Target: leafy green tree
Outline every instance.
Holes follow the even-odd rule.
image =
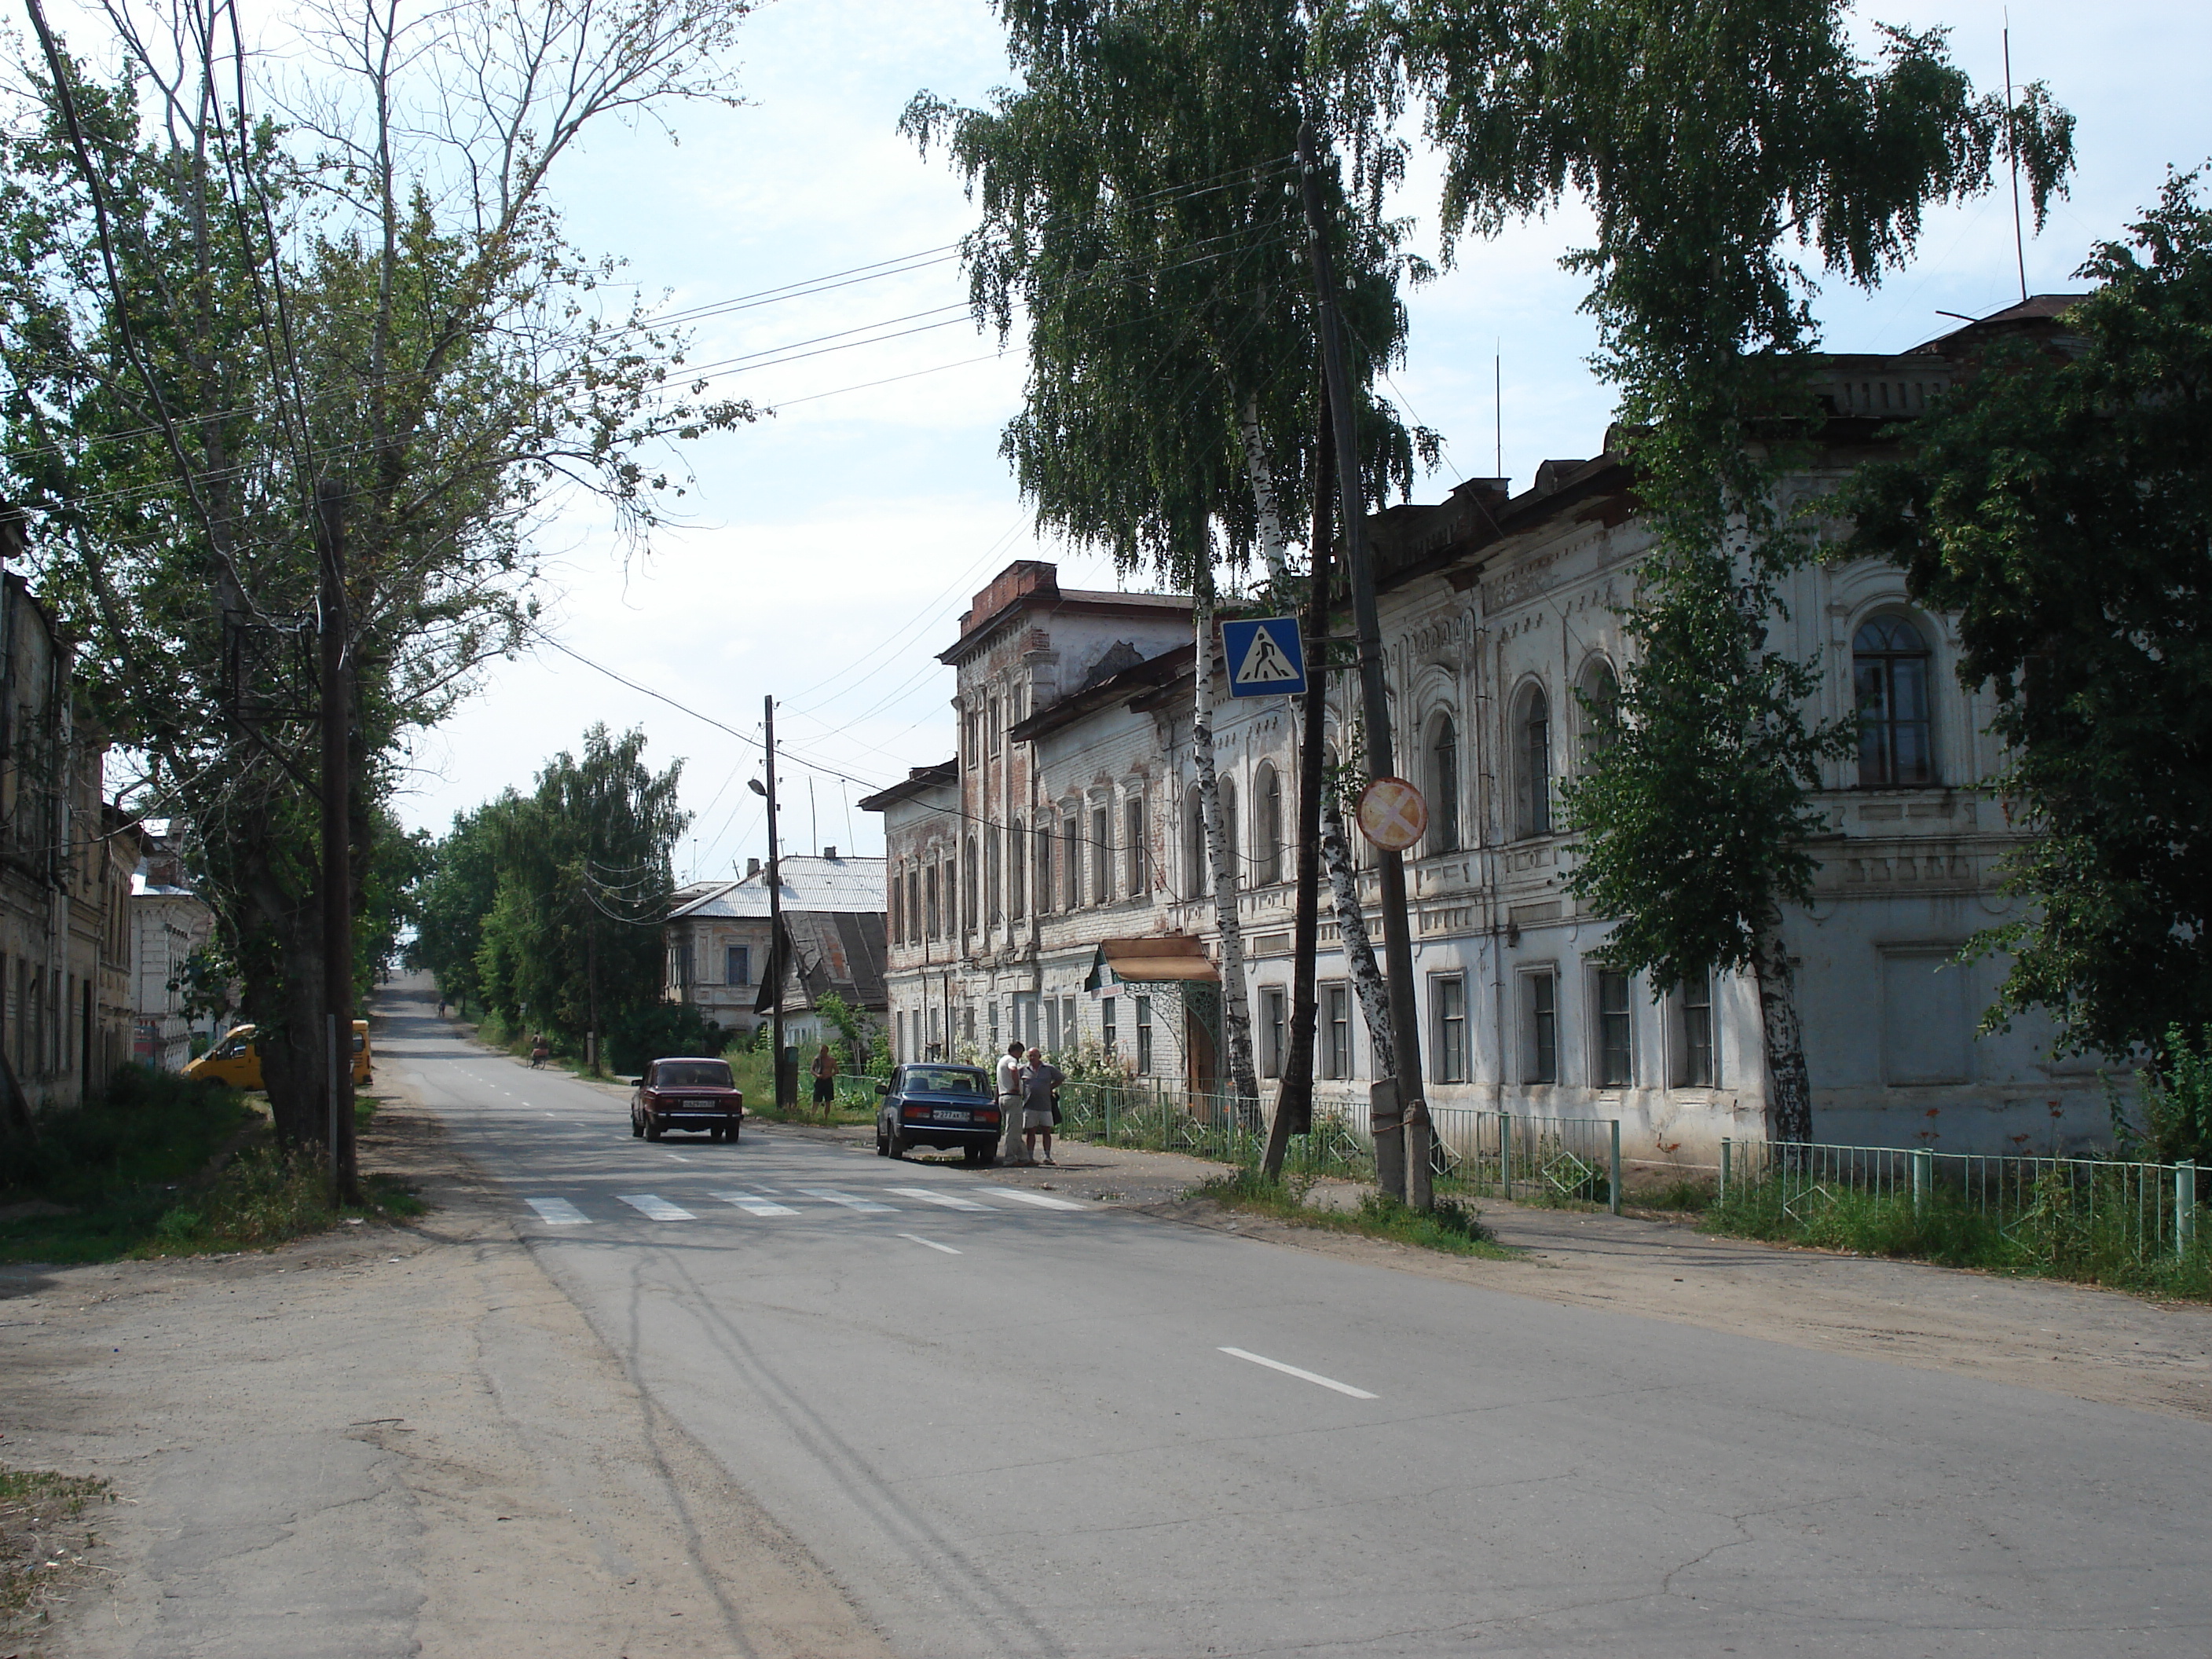
[[[1001,447],[1043,525],[1194,594],[1198,654],[1193,738],[1222,959],[1224,1024],[1231,1071],[1242,1096],[1258,1097],[1236,900],[1240,860],[1224,838],[1211,720],[1216,567],[1243,568],[1256,551],[1277,579],[1286,574],[1284,491],[1312,474],[1317,364],[1294,154],[1301,120],[1320,119],[1354,161],[1348,193],[1331,181],[1356,385],[1363,389],[1401,354],[1406,326],[1396,284],[1419,270],[1400,250],[1401,228],[1382,215],[1382,193],[1402,172],[1404,150],[1387,137],[1389,80],[1378,42],[1342,16],[1274,0],[1192,6],[1172,0],[1010,0],[998,8],[1021,85],[972,110],[918,94],[901,125],[925,149],[942,142],[981,206],[982,223],[964,245],[978,315],[1007,336],[1018,306],[1026,313],[1030,386]],[[1416,437],[1371,398],[1361,411],[1364,471],[1376,501],[1410,483]]]
[[[2030,181],[2038,218],[2071,160],[2071,120],[2033,85],[2014,106],[1975,94],[1936,32],[1882,27],[1872,60],[1853,45],[1839,0],[1546,0],[1499,8],[1464,0],[1407,0],[1400,17],[1407,72],[1428,99],[1428,129],[1447,155],[1444,209],[1449,229],[1483,231],[1578,191],[1595,210],[1598,239],[1566,262],[1589,275],[1601,373],[1614,385],[1653,544],[1624,622],[1637,649],[1620,676],[1617,736],[1566,795],[1566,823],[1579,837],[1571,889],[1617,921],[1607,952],[1621,969],[1647,972],[1656,993],[1711,968],[1754,972],[1762,1007],[1770,1133],[1779,1139],[1810,1138],[1811,1099],[1781,907],[1808,894],[1820,757],[1842,738],[1806,720],[1814,669],[1774,647],[1786,580],[1814,550],[1779,487],[1814,412],[1806,380],[1783,359],[1818,343],[1809,307],[1815,270],[1869,288],[1911,254],[1927,206],[1985,189],[1992,160],[2008,145]]]
[[[2101,244],[2080,271],[2097,289],[2065,314],[2063,348],[1995,348],[1929,416],[1900,431],[1901,455],[1863,471],[1848,499],[1859,520],[1856,550],[1899,562],[1917,599],[1958,617],[1960,683],[1992,693],[2009,763],[1996,787],[2024,836],[2004,875],[2024,913],[1976,942],[2012,955],[1994,1020],[2040,1006],[2057,1018],[2064,1046],[2123,1059],[2212,1024],[2212,212],[2197,200],[2198,173],[2177,176],[2124,239]]]
[[[349,563],[343,614],[356,732],[349,765],[354,893],[374,903],[378,825],[404,734],[443,718],[488,658],[520,644],[532,614],[533,529],[563,490],[592,490],[631,536],[650,529],[665,477],[641,457],[659,441],[745,416],[743,406],[696,407],[672,381],[678,343],[602,297],[612,268],[581,257],[563,237],[549,188],[555,166],[592,125],[691,96],[728,96],[723,48],[745,0],[526,0],[498,20],[467,7],[313,5],[280,66],[244,49],[221,0],[115,5],[86,15],[115,72],[100,78],[72,57],[30,0],[37,46],[0,144],[0,352],[4,489],[32,518],[34,580],[77,641],[101,725],[146,762],[145,806],[189,819],[204,854],[201,887],[240,975],[243,1011],[269,1034],[264,1058],[278,1132],[288,1143],[320,1138],[322,950],[313,632],[325,562],[315,538],[318,489],[336,489]]]
[[[677,805],[681,761],[656,775],[644,764],[645,736],[637,729],[615,738],[602,724],[586,732],[580,757],[563,750],[544,768],[531,797],[506,797],[480,815],[486,848],[462,848],[461,857],[474,861],[488,852],[498,880],[489,908],[476,914],[477,982],[483,998],[511,1024],[524,1023],[579,1046],[587,1033],[634,1035],[651,1028],[662,1001],[664,954],[659,927],[673,890],[672,850],[690,820]],[[458,895],[482,893],[481,882],[471,879],[434,918],[426,908],[423,927],[440,930],[430,951],[448,960],[465,938],[470,921]]]

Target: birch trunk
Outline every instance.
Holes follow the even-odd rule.
[[[1390,1016],[1388,983],[1376,957],[1358,896],[1358,878],[1340,806],[1334,789],[1323,787],[1322,848],[1332,887],[1337,918],[1349,974],[1365,1019],[1374,1060],[1372,1073],[1377,1078],[1394,1077],[1397,1072],[1394,1030]]]
[[[1194,597],[1195,644],[1193,745],[1221,951],[1222,1018],[1224,1042],[1230,1071],[1245,1113],[1256,1115],[1259,1091],[1253,1053],[1243,952],[1237,902],[1237,871],[1224,831],[1212,739],[1211,683],[1213,672],[1213,594],[1210,572],[1201,570]]]
[[[1240,405],[1240,430],[1246,453],[1248,473],[1255,500],[1258,538],[1262,556],[1272,578],[1279,583],[1288,573],[1287,545],[1279,501],[1259,422],[1256,396],[1248,393]]]
[[[1756,963],[1766,1073],[1766,1127],[1770,1141],[1802,1143],[1811,1141],[1813,1127],[1808,1074],[1793,971],[1781,932],[1779,916],[1769,916],[1759,937]]]

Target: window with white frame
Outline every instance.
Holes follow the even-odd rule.
[[[1886,615],[1869,619],[1857,629],[1853,640],[1854,685],[1859,729],[1858,782],[1862,787],[1908,787],[1934,782],[1928,648],[1912,623],[1902,617]]]
[[[1124,802],[1124,847],[1127,893],[1131,897],[1141,896],[1149,890],[1144,799],[1139,792],[1127,796]]]
[[[1107,996],[1101,1000],[1101,1030],[1103,1047],[1109,1056],[1117,1054],[1117,997]]]
[[[1025,871],[1028,846],[1022,818],[1017,815],[1011,821],[1007,833],[1008,864],[1008,908],[1011,918],[1020,919],[1026,914]]]
[[[1048,814],[1038,817],[1034,835],[1035,884],[1037,908],[1040,915],[1050,915],[1053,907],[1054,862],[1054,836],[1052,817]]]
[[[1082,907],[1082,880],[1085,850],[1081,844],[1080,819],[1072,810],[1063,819],[1063,839],[1065,843],[1064,909],[1071,913]]]
[[[1100,906],[1112,902],[1112,862],[1110,842],[1110,812],[1103,804],[1093,807],[1091,815],[1091,859],[1093,875],[1093,902]]]
[[[1283,1073],[1284,1058],[1287,1047],[1287,1001],[1285,991],[1280,988],[1263,988],[1261,993],[1261,1056],[1262,1075],[1268,1079],[1279,1079]]]
[[[1558,1028],[1558,974],[1549,968],[1521,975],[1522,1080],[1527,1084],[1549,1085],[1559,1082]]]
[[[1448,713],[1438,717],[1431,736],[1428,785],[1429,829],[1426,839],[1426,849],[1431,854],[1446,854],[1461,849],[1459,738],[1455,723]]]
[[[1430,980],[1432,1020],[1431,1080],[1441,1083],[1461,1083],[1468,1080],[1468,1036],[1466,981],[1462,974],[1431,975]]]
[[[1322,985],[1319,997],[1323,1077],[1333,1080],[1351,1078],[1353,1066],[1350,987],[1344,982]]]
[[[1712,982],[1710,974],[1698,974],[1685,980],[1677,992],[1680,1041],[1680,1082],[1683,1086],[1702,1088],[1720,1086],[1712,1005]]]
[[[1280,882],[1283,878],[1283,793],[1281,775],[1273,764],[1263,763],[1255,779],[1255,817],[1251,852],[1251,868],[1255,884],[1269,885]]]
[[[1578,683],[1577,725],[1580,734],[1578,763],[1586,767],[1594,757],[1612,741],[1618,725],[1618,679],[1610,663],[1600,656],[1587,665]]]
[[[1633,1083],[1632,1017],[1630,975],[1616,969],[1599,966],[1592,972],[1595,1020],[1595,1040],[1597,1085],[1603,1088],[1625,1088]]]
[[[1200,900],[1212,890],[1200,788],[1194,783],[1187,792],[1185,800],[1184,834],[1185,894],[1189,900]]]
[[[1512,742],[1517,833],[1523,837],[1550,834],[1552,828],[1552,776],[1550,723],[1547,700],[1541,686],[1532,683],[1524,688],[1514,705]]]
[[[1135,1038],[1136,1043],[1135,1070],[1139,1075],[1150,1075],[1153,1068],[1153,1030],[1151,997],[1140,995],[1135,998]]]

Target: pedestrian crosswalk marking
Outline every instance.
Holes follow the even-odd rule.
[[[896,1213],[895,1207],[860,1198],[836,1189],[807,1187],[794,1189],[802,1194],[863,1212]]]
[[[1050,1195],[1023,1189],[978,1187],[975,1190],[996,1198],[1005,1198],[1044,1208],[1061,1210],[1082,1210],[1084,1206]]]
[[[716,1191],[710,1194],[713,1198],[741,1209],[752,1215],[764,1217],[798,1215],[798,1210],[752,1193]]]
[[[639,1211],[649,1218],[665,1221],[688,1220],[696,1218],[692,1212],[654,1194],[617,1194],[618,1200]]]
[[[991,1207],[954,1194],[939,1193],[917,1188],[897,1187],[886,1189],[892,1193],[959,1211],[989,1212]]]
[[[575,1207],[569,1200],[559,1198],[530,1198],[526,1200],[544,1223],[556,1225],[587,1224],[590,1219]]]

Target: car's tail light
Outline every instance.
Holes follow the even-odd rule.
[[[978,1109],[974,1115],[974,1120],[980,1123],[996,1123],[1000,1119],[1000,1113],[994,1109]]]
[[[903,1117],[909,1119],[927,1119],[930,1115],[930,1108],[921,1105],[905,1105],[902,1109]]]

